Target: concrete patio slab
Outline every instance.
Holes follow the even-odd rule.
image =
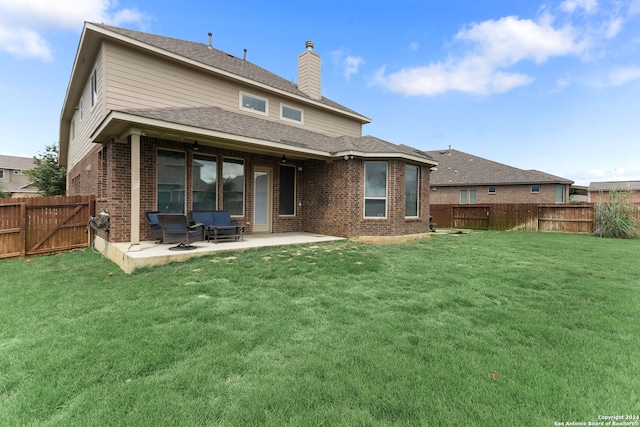
[[[264,234],[245,235],[244,241],[223,241],[216,244],[212,242],[196,242],[192,244],[197,249],[181,251],[168,250],[177,244],[159,244],[152,241],[146,241],[139,244],[121,243],[110,243],[99,237],[96,238],[95,249],[114,262],[124,271],[130,274],[137,268],[160,265],[175,261],[184,261],[191,258],[200,256],[211,255],[222,252],[230,252],[270,246],[280,246],[346,240],[345,238],[307,233],[294,233]]]

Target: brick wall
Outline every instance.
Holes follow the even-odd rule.
[[[525,185],[496,186],[496,194],[488,194],[488,186],[443,187],[437,187],[437,189],[432,189],[430,196],[431,204],[456,204],[460,203],[460,190],[476,190],[476,203],[481,204],[504,203],[522,203],[551,204],[555,204],[556,184],[548,184],[540,185],[540,193],[532,193],[530,184]],[[568,193],[569,185],[565,186],[565,201],[568,201]]]
[[[388,217],[381,219],[364,217],[364,161],[356,159],[347,161],[340,159],[330,162],[315,160],[288,160],[287,165],[296,165],[296,210],[294,216],[279,216],[279,185],[281,158],[201,145],[198,154],[215,155],[218,165],[218,177],[221,177],[221,165],[225,157],[242,158],[245,162],[245,203],[244,216],[233,218],[245,224],[247,234],[253,233],[253,174],[256,167],[270,168],[272,172],[273,188],[272,231],[276,233],[301,231],[346,237],[367,236],[385,236],[422,233],[428,231],[429,215],[429,171],[427,167],[420,168],[420,218],[405,219],[405,162],[397,160],[388,161]],[[130,242],[131,174],[131,159],[130,144],[110,142],[98,146],[81,162],[69,172],[69,177],[81,176],[69,190],[69,194],[96,194],[96,211],[108,208],[110,212],[110,231],[103,236],[113,242]],[[186,152],[187,189],[191,188],[192,145],[176,141],[141,137],[140,240],[150,239],[150,231],[143,212],[157,210],[156,197],[156,157],[158,148]],[[218,179],[218,209],[222,210],[222,180]],[[186,191],[186,206],[192,206],[191,193]]]

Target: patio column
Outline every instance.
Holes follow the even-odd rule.
[[[130,242],[132,245],[140,243],[140,137],[142,133],[139,129],[132,129],[130,134],[131,146],[131,209],[130,213],[131,217],[130,222]]]

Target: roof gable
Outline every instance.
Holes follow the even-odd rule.
[[[102,24],[91,23],[91,25],[159,49],[189,60],[199,63],[266,86],[306,100],[310,102],[314,100],[298,88],[298,85],[248,61],[241,59],[203,43],[194,42],[121,28]],[[359,116],[363,123],[367,123],[371,120],[346,107],[327,98],[323,97],[318,101],[319,104],[348,113],[352,115]]]
[[[430,151],[426,152],[439,163],[438,170],[431,173],[431,186],[485,185],[543,184],[547,183],[572,184],[574,181],[535,170],[523,170],[466,153],[450,149],[444,150]]]

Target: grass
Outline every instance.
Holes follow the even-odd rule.
[[[155,426],[162,425],[381,425],[551,425],[555,422],[596,422],[599,415],[640,415],[640,240],[613,240],[584,236],[535,233],[485,232],[464,235],[440,236],[429,241],[392,245],[371,245],[348,242],[264,249],[206,257],[124,275],[113,263],[87,251],[54,256],[0,261],[0,425],[94,426],[117,425]]]

